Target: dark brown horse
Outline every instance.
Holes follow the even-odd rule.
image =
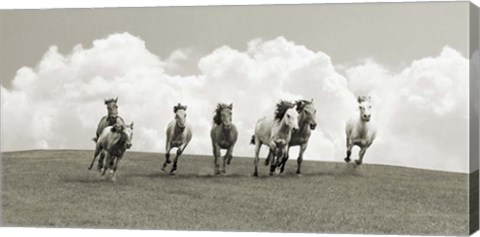
[[[211,131],[211,137],[214,159],[214,174],[226,173],[226,165],[229,165],[233,156],[233,149],[238,137],[238,132],[236,126],[232,122],[232,114],[233,104],[227,105],[228,104],[219,103],[216,108]],[[219,168],[218,159],[221,155],[221,149],[227,149],[226,153],[223,159],[223,163],[221,173]]]
[[[116,124],[123,126],[125,123],[123,119],[118,115],[118,104],[117,106],[118,97],[114,99],[112,99],[104,100],[104,102],[107,107],[108,114],[101,119],[97,127],[96,136],[91,139],[95,142],[96,142],[103,131],[106,127],[113,126]],[[103,165],[103,160],[105,156],[105,155],[102,151],[98,164],[98,170],[102,169]]]

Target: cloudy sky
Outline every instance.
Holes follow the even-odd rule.
[[[186,152],[197,154],[211,154],[209,133],[214,108],[218,102],[234,103],[233,120],[240,132],[234,156],[253,156],[253,147],[248,144],[256,121],[263,116],[271,116],[278,99],[314,99],[317,110],[318,128],[313,134],[304,159],[311,160],[342,161],[345,155],[344,123],[349,117],[358,115],[355,96],[370,94],[374,99],[373,119],[379,131],[378,138],[366,154],[365,162],[461,172],[468,172],[468,3],[368,4],[294,5],[290,6],[194,7],[6,11],[2,12],[1,97],[1,150],[6,151],[34,149],[94,149],[92,141],[99,119],[106,114],[103,98],[119,97],[119,113],[128,122],[135,121],[134,151],[164,152],[166,124],[173,119],[172,106],[180,101],[188,106],[188,119],[194,130],[193,139]],[[298,149],[292,149],[291,157],[296,158]]]

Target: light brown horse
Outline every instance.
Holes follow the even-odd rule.
[[[299,155],[297,159],[297,169],[296,173],[301,175],[301,166],[303,159],[303,155],[308,145],[309,139],[311,135],[312,130],[316,130],[315,129],[317,125],[316,120],[316,110],[312,99],[311,101],[304,100],[300,100],[296,101],[296,110],[299,115],[298,120],[299,126],[298,130],[293,131],[292,135],[287,151],[286,155],[284,159],[281,164],[280,172],[283,173],[286,163],[289,157],[289,151],[292,146],[300,146]],[[268,166],[268,158],[266,161]]]
[[[270,175],[274,174],[276,169],[282,162],[287,152],[288,147],[292,134],[292,130],[298,130],[298,114],[294,108],[295,104],[282,100],[277,104],[274,118],[269,118],[265,117],[258,120],[255,129],[255,134],[252,138],[251,143],[255,145],[254,176],[258,176],[258,171],[259,153],[262,145],[267,145],[270,150],[268,160],[270,160]]]
[[[103,177],[108,169],[112,175],[112,180],[115,181],[115,176],[118,165],[124,154],[126,150],[131,148],[132,144],[133,132],[133,122],[129,125],[122,125],[116,124],[113,126],[109,126],[104,129],[100,135],[97,141],[94,156],[90,165],[87,169],[91,169],[97,156],[101,153],[106,152],[106,158],[105,163],[101,169],[102,175]]]
[[[190,126],[186,121],[186,112],[187,106],[184,106],[179,103],[178,105],[174,106],[173,110],[175,114],[175,119],[169,123],[166,132],[167,139],[166,143],[166,147],[165,162],[163,163],[162,170],[165,171],[169,163],[171,163],[170,158],[170,150],[177,147],[176,155],[169,175],[175,175],[177,167],[177,162],[179,157],[183,152],[191,140],[192,136],[192,130]]]
[[[228,104],[219,103],[216,108],[211,131],[211,138],[213,150],[214,162],[214,174],[226,173],[226,165],[230,165],[231,160],[233,156],[233,150],[238,137],[238,132],[236,126],[232,122],[232,114],[233,104],[227,105]],[[227,149],[226,153],[223,159],[223,164],[221,172],[219,168],[218,159],[221,155],[221,149]]]
[[[350,162],[351,151],[354,145],[360,147],[359,155],[359,159],[355,160],[356,165],[361,165],[366,151],[372,144],[376,136],[376,127],[370,122],[371,118],[371,110],[372,106],[370,97],[360,96],[358,99],[360,116],[351,120],[347,121],[345,130],[347,138],[346,139],[347,152],[345,160],[346,163]]]
[[[96,143],[100,135],[106,127],[113,126],[116,124],[123,126],[125,123],[123,119],[118,115],[118,104],[117,106],[118,97],[114,99],[112,99],[104,100],[105,105],[106,103],[108,113],[107,116],[102,117],[97,127],[96,136],[91,139]],[[98,165],[98,170],[102,169],[103,165],[103,161],[106,154],[102,153],[99,160]]]

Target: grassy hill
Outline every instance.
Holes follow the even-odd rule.
[[[226,176],[213,176],[213,158],[208,156],[193,156],[185,155],[180,159],[176,176],[170,176],[159,171],[165,157],[161,154],[128,152],[120,165],[116,182],[105,181],[96,171],[87,169],[94,151],[48,151],[2,152],[2,226],[13,226],[152,229],[293,232],[417,234],[458,235],[468,235],[468,175],[462,174],[366,164],[356,169],[343,163],[304,161],[304,176],[295,176],[296,160],[289,160],[285,175],[269,177],[267,167],[261,166],[259,178],[252,177],[254,159],[234,158]]]

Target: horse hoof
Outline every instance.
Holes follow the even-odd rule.
[[[171,162],[172,161],[168,159],[167,161],[166,159],[166,164],[170,164]]]
[[[175,171],[171,171],[169,174],[172,176],[176,175],[176,172]]]
[[[363,162],[359,160],[355,160],[355,164],[358,166],[360,166],[362,163]]]
[[[256,172],[254,172],[252,176],[254,177],[258,177],[258,173]]]
[[[343,160],[347,163],[351,162],[350,161],[350,157],[349,159],[348,157]]]

